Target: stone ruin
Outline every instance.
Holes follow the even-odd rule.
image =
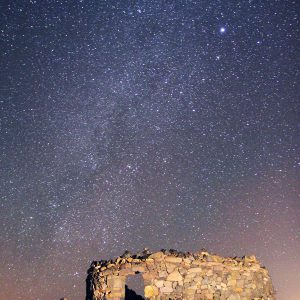
[[[134,299],[127,296],[125,291],[126,277],[132,275],[141,273],[144,281],[144,295],[145,299],[157,300],[173,300],[177,299],[192,300],[221,300],[225,299],[234,300],[275,300],[275,294],[270,277],[267,270],[261,266],[255,256],[246,256],[242,258],[226,258],[211,254],[206,251],[202,251],[195,253],[162,250],[158,252],[152,253],[147,249],[133,256],[127,251],[121,256],[113,260],[107,260],[95,261],[91,264],[86,281],[87,295],[85,300],[115,300]]]

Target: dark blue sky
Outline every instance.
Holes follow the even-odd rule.
[[[173,248],[192,251],[204,248],[222,255],[241,255],[254,253],[269,268],[280,299],[296,300],[299,293],[300,236],[299,79],[299,16],[296,1],[30,1],[2,1],[0,9],[0,51],[1,55],[0,84],[0,159],[0,255],[0,299],[50,300],[65,296],[72,300],[83,299],[86,270],[92,260],[119,255],[126,249],[136,251],[146,246],[152,249]]]

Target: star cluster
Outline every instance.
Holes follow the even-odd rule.
[[[0,33],[1,38],[0,115],[0,179],[0,299],[51,300],[64,296],[72,300],[84,299],[86,270],[92,260],[120,255],[125,249],[135,251],[147,246],[152,249],[169,248],[194,251],[203,248],[222,255],[241,255],[254,253],[269,269],[280,299],[296,300],[299,296],[300,234],[300,165],[299,58],[297,54],[299,31],[299,7],[295,1],[193,1],[189,0],[171,1],[83,1],[15,1],[1,2]]]

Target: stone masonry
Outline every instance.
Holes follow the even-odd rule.
[[[205,251],[194,253],[162,250],[153,254],[147,249],[139,253],[133,256],[127,251],[121,256],[109,261],[102,260],[93,262],[88,272],[87,281],[87,293],[86,300],[121,300],[125,299],[125,285],[127,276],[141,273],[144,281],[144,298],[154,300],[173,300],[177,299],[192,300],[221,300],[225,299],[234,300],[275,300],[274,291],[270,277],[267,270],[261,266],[255,256],[246,256],[242,258],[226,258],[211,254]]]

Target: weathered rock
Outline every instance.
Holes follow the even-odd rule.
[[[148,285],[149,286],[145,286],[144,291],[146,299],[147,298],[151,298],[156,296],[159,295],[158,288],[156,286]]]
[[[167,256],[165,259],[166,262],[174,263],[178,263],[182,262],[182,258],[179,257]]]
[[[167,280],[170,281],[182,281],[183,279],[182,275],[178,272],[180,271],[174,271],[168,275]]]
[[[152,254],[147,258],[151,258],[155,260],[160,260],[164,258],[165,256],[166,255],[162,252],[157,252]]]

